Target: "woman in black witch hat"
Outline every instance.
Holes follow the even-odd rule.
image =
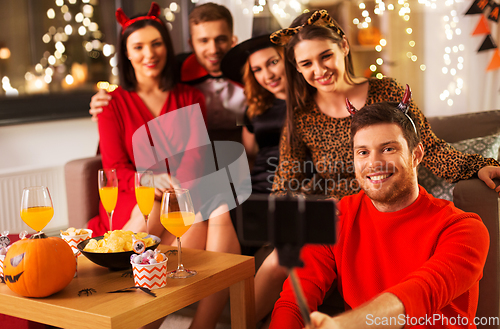
[[[286,116],[286,83],[283,51],[282,47],[273,44],[270,40],[270,35],[268,34],[244,41],[230,50],[225,56],[221,64],[221,70],[225,76],[239,83],[243,84],[248,106],[244,116],[245,123],[242,134],[242,140],[248,155],[255,158],[251,173],[252,185],[252,193],[270,194],[274,177],[274,172],[278,164],[280,135]],[[286,270],[279,267],[277,256],[274,251],[266,259],[257,272],[255,279],[256,320],[260,321],[271,311],[275,302],[279,297],[282,284],[287,276]]]
[[[252,182],[252,192],[270,194],[274,177],[274,171],[278,163],[280,136],[286,114],[286,91],[285,87],[286,82],[282,47],[274,45],[267,34],[244,41],[230,50],[225,56],[221,64],[221,69],[224,75],[230,79],[243,85],[248,106],[244,116],[245,124],[242,134],[242,139],[247,153],[251,158],[255,158],[251,174]]]

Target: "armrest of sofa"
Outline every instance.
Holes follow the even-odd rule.
[[[90,219],[99,214],[98,174],[98,170],[102,168],[101,155],[93,157],[73,160],[64,165],[68,210],[68,219],[70,227],[81,228],[87,227],[87,223]]]
[[[479,293],[479,301],[476,317],[500,317],[500,201],[498,193],[486,186],[484,182],[479,179],[470,179],[457,182],[453,192],[454,202],[455,206],[464,211],[478,214],[487,228],[490,236],[490,246],[489,251],[483,272],[483,277],[480,282]],[[500,326],[486,326],[483,328],[500,328]],[[499,179],[494,182],[500,184]]]

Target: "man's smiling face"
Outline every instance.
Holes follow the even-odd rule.
[[[356,177],[361,187],[376,206],[378,204],[386,205],[397,204],[405,201],[414,190],[417,183],[416,174],[416,167],[420,159],[420,152],[424,153],[420,143],[413,153],[409,150],[408,144],[403,135],[402,129],[396,124],[392,123],[380,123],[363,128],[358,130],[353,140],[354,148],[354,158]]]
[[[218,20],[214,21],[208,21],[190,25],[191,38],[190,43],[199,63],[206,69],[209,74],[216,77],[221,75],[220,63],[225,54],[235,45],[236,41],[230,28],[225,20]]]

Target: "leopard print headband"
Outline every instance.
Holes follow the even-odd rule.
[[[296,34],[305,26],[313,25],[317,26],[326,27],[331,29],[335,31],[338,35],[343,36],[345,35],[344,31],[334,23],[332,19],[326,10],[318,10],[313,13],[306,23],[296,27],[292,28],[286,28],[275,32],[270,36],[270,40],[275,44],[283,46],[287,44],[292,37]]]

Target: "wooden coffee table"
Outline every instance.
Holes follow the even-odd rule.
[[[253,257],[212,252],[183,248],[183,262],[186,268],[198,270],[198,275],[185,279],[168,279],[166,287],[153,290],[156,298],[138,290],[126,293],[108,293],[108,292],[134,286],[133,276],[124,276],[128,271],[112,271],[93,263],[82,255],[78,260],[78,277],[60,292],[45,298],[26,298],[14,293],[4,284],[0,284],[0,313],[64,328],[87,328],[91,329],[112,328],[137,328],[165,316],[226,288],[230,288],[231,325],[232,329],[243,328],[255,328],[254,283],[255,270]],[[169,255],[168,270],[176,269],[177,255]],[[164,252],[175,248],[163,245],[159,248]],[[96,291],[88,295],[82,290],[91,288]]]

